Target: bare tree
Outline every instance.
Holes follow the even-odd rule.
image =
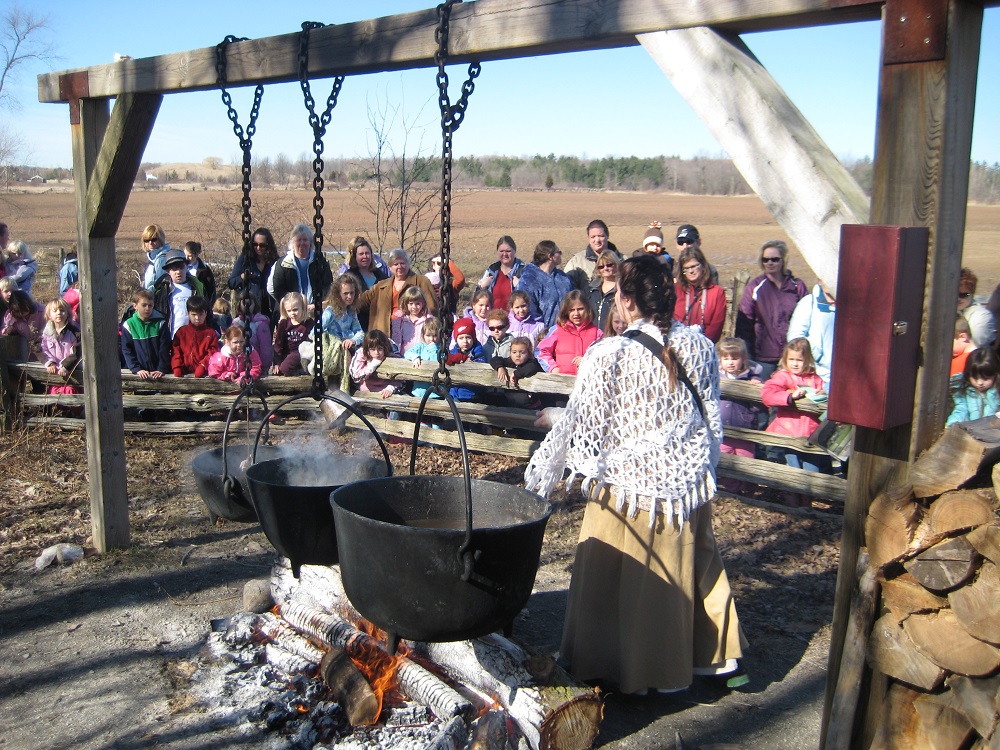
[[[258,158],[254,157],[252,161],[252,176],[255,183],[266,185],[272,184],[274,180],[274,169],[270,157],[265,156]]]
[[[22,139],[18,134],[0,125],[0,181],[3,185],[3,190],[8,193],[10,189],[10,182],[15,176],[17,165],[21,163],[24,150],[24,144]]]
[[[301,187],[307,187],[311,185],[314,176],[313,159],[307,152],[303,151],[300,155],[294,166],[295,173],[297,177],[301,182]]]
[[[292,174],[292,165],[291,161],[287,155],[282,152],[275,157],[274,164],[274,174],[276,182],[282,186],[287,187]]]
[[[197,219],[196,235],[201,237],[206,251],[204,259],[212,265],[218,279],[221,273],[223,282],[228,277],[236,258],[243,251],[242,230],[242,207],[236,193],[228,191],[219,193]],[[264,226],[271,230],[281,252],[284,239],[288,237],[294,223],[290,217],[297,216],[301,209],[293,197],[268,195],[258,200],[252,193],[252,229]]]
[[[48,61],[56,57],[53,45],[47,38],[50,32],[49,17],[24,10],[16,3],[9,6],[0,23],[0,100],[0,104],[13,109],[19,104],[8,92],[8,85],[17,75],[24,63],[31,61]]]
[[[431,249],[436,252],[435,236],[439,219],[439,188],[435,183],[440,173],[440,162],[423,155],[422,130],[416,124],[417,118],[407,120],[400,104],[392,105],[378,100],[373,106],[369,101],[367,113],[371,129],[365,181],[355,188],[357,200],[371,215],[374,221],[374,241],[380,251],[399,246],[407,250],[414,266]]]

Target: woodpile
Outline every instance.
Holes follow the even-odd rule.
[[[594,743],[604,709],[599,691],[575,681],[549,657],[532,657],[514,642],[498,634],[456,643],[419,643],[403,641],[402,655],[389,656],[381,640],[369,634],[375,630],[356,613],[344,591],[338,567],[303,565],[297,580],[285,560],[271,571],[271,591],[276,607],[265,633],[272,641],[268,646],[288,651],[283,661],[293,667],[305,660],[319,665],[327,685],[338,691],[355,724],[374,723],[380,711],[363,682],[375,680],[367,671],[362,679],[348,662],[358,662],[362,672],[371,657],[393,662],[395,680],[403,694],[429,708],[438,718],[455,720],[453,729],[460,734],[468,725],[474,748],[507,748],[510,724],[532,750],[584,750]]]
[[[871,750],[1000,748],[1000,567],[1000,528],[997,494],[1000,489],[1000,465],[995,465],[1000,444],[1000,422],[993,417],[966,425],[953,426],[912,467],[909,484],[893,487],[873,500],[865,526],[871,573],[876,573],[882,596],[867,641],[867,661],[873,670],[889,679]],[[834,714],[826,747],[849,746],[842,741],[830,743],[838,717]],[[853,679],[860,682],[860,674],[841,675],[837,685]]]

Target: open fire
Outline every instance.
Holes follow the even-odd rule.
[[[482,750],[534,750],[590,747],[598,730],[602,702],[596,690],[575,683],[550,660],[540,666],[515,644],[497,635],[460,643],[426,644],[403,642],[394,656],[385,652],[385,634],[358,616],[343,593],[337,567],[303,566],[297,581],[285,560],[274,569],[270,583],[276,607],[265,614],[242,613],[214,624],[207,649],[214,658],[194,675],[189,690],[215,719],[236,725],[243,736],[260,735],[277,747],[419,750],[455,750],[466,747]]]

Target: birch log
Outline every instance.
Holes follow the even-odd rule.
[[[579,684],[561,669],[555,669],[554,684],[538,685],[533,675],[526,667],[531,657],[519,646],[495,633],[478,639],[445,643],[419,643],[407,641],[408,647],[432,660],[458,681],[470,685],[495,697],[517,724],[533,750],[584,750],[591,746],[596,736],[603,713],[602,701],[597,690]]]
[[[281,615],[295,628],[335,646],[342,648],[351,656],[362,656],[375,650],[390,658],[377,640],[358,630],[341,618],[298,603],[280,605]],[[470,712],[472,707],[470,703],[423,667],[403,657],[398,657],[397,675],[401,689],[411,698],[426,706],[439,718],[446,718]]]

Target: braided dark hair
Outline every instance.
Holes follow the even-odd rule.
[[[664,343],[663,357],[668,371],[668,381],[672,389],[676,385],[678,359],[669,344],[669,333],[673,323],[673,314],[676,301],[676,295],[673,281],[666,275],[666,266],[650,254],[625,259],[619,266],[619,287],[621,295],[628,297],[635,303],[642,316],[658,327],[663,335]]]

